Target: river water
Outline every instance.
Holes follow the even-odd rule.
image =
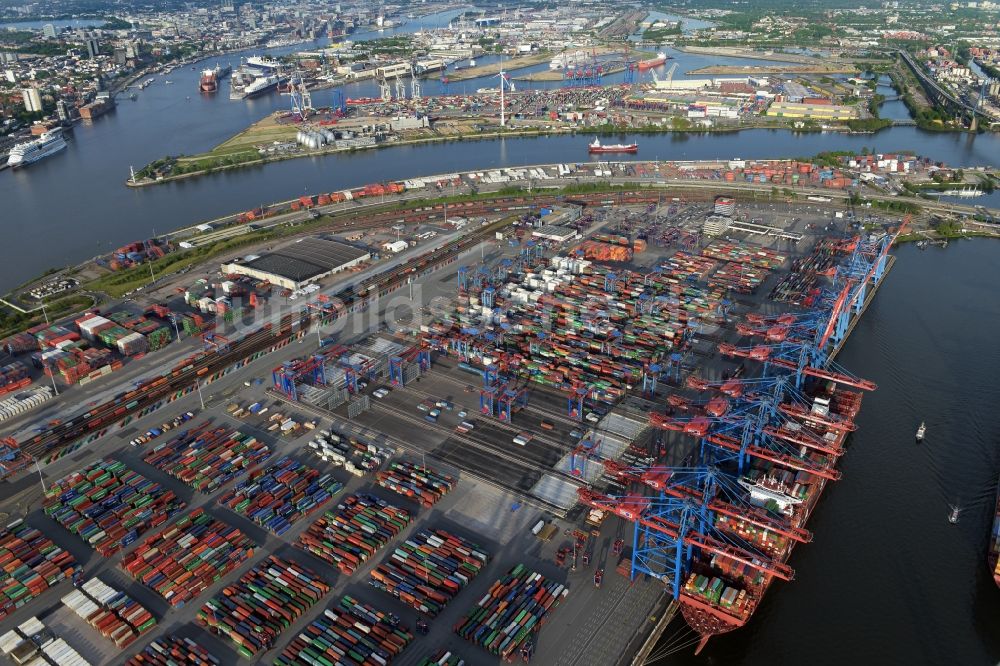
[[[0,30],[12,29],[25,31],[34,30],[41,30],[45,25],[52,24],[56,30],[61,30],[64,28],[86,28],[104,25],[106,21],[99,19],[61,19],[57,20],[44,20],[13,22],[0,22]]]
[[[574,162],[587,159],[586,139],[572,137],[502,140],[473,144],[451,143],[392,150],[391,158],[377,151],[290,161],[172,184],[134,190],[123,186],[131,167],[138,168],[164,155],[193,154],[221,143],[239,129],[289,104],[287,97],[275,95],[234,103],[224,92],[210,97],[196,92],[200,70],[218,62],[238,64],[240,54],[230,54],[161,76],[134,101],[122,97],[117,110],[92,122],[76,125],[67,151],[24,170],[0,172],[0,226],[7,238],[0,255],[0,291],[50,268],[72,264],[131,241],[268,202],[287,199],[306,193],[336,190],[389,179],[475,168],[542,162]],[[957,165],[996,164],[1000,158],[1000,136],[927,133],[912,127],[899,127],[874,135],[806,134],[778,131],[750,131],[737,134],[640,136],[619,138],[639,141],[642,159],[764,158],[813,155],[819,151],[869,148],[883,152],[909,150]],[[357,41],[445,26],[462,11],[457,10],[415,19],[398,28],[355,34],[350,39]],[[439,78],[424,82],[425,94],[472,92],[481,87],[495,87],[495,78],[483,78],[445,84]],[[679,76],[712,63],[760,64],[756,61],[683,54],[672,50]],[[346,97],[377,95],[374,82],[363,82],[344,87]],[[330,39],[308,44],[266,50],[274,55],[325,46]],[[883,113],[890,117],[906,117],[901,101],[884,104]],[[330,103],[323,91],[314,94],[315,104]],[[619,73],[604,78],[610,82],[622,79]],[[546,62],[523,72],[547,68]],[[532,86],[560,85],[552,82]]]
[[[239,54],[231,54],[159,77],[133,101],[123,98],[115,111],[92,122],[76,125],[67,151],[20,171],[0,171],[0,227],[7,238],[0,252],[0,290],[7,289],[49,268],[73,264],[131,241],[258,205],[310,193],[337,190],[385,180],[468,169],[545,162],[575,162],[587,159],[586,138],[569,136],[497,140],[473,144],[459,142],[391,149],[391,155],[377,151],[295,160],[159,186],[137,189],[124,187],[131,166],[138,168],[166,154],[194,154],[222,142],[241,128],[290,103],[279,94],[236,103],[224,93],[212,96],[197,94],[199,71],[218,62],[238,63]],[[621,140],[638,140],[642,159],[768,158],[812,155],[820,151],[869,148],[882,152],[909,150],[957,165],[999,163],[1000,136],[929,133],[910,127],[897,127],[875,135],[807,134],[766,130],[735,134],[622,136]],[[396,30],[408,33],[446,24],[460,12],[453,11],[417,19]],[[674,53],[683,73],[710,63],[710,58]],[[347,97],[375,95],[374,83],[364,82],[344,88]],[[469,90],[496,83],[485,77],[461,84]],[[268,50],[274,55],[312,48],[302,45]],[[374,38],[381,33],[360,33],[351,39]],[[316,104],[328,103],[321,91],[313,97]],[[433,89],[440,81],[429,81],[424,87]]]
[[[995,240],[952,242],[948,248],[922,251],[909,244],[893,250],[898,260],[837,361],[852,371],[877,383],[879,389],[867,395],[840,468],[844,478],[828,487],[808,526],[815,540],[797,548],[790,562],[796,573],[794,582],[774,584],[748,627],[711,640],[698,658],[688,650],[656,662],[657,666],[725,665],[730,666],[885,664],[986,666],[1000,662],[1000,592],[986,569],[985,555],[1000,461],[1000,422],[995,418],[1000,389],[995,373],[1000,369],[1000,349],[994,337],[1000,326],[1000,303],[995,290],[1000,274]],[[958,525],[948,523],[949,503],[963,506]],[[924,444],[915,444],[914,431],[923,419],[928,432]],[[667,629],[668,639],[680,626],[679,622]]]
[[[685,652],[658,662],[664,665],[712,664],[988,664],[1000,661],[1000,593],[986,574],[984,555],[997,470],[1000,427],[993,416],[1000,393],[995,375],[1000,363],[994,332],[1000,329],[1000,305],[994,288],[1000,281],[996,242],[963,242],[922,252],[909,245],[895,250],[898,261],[838,361],[879,384],[880,389],[867,397],[842,467],[844,478],[828,489],[809,526],[816,541],[798,548],[791,562],[797,573],[794,583],[776,584],[747,628],[712,640],[700,658]],[[418,146],[284,162],[190,181],[134,190],[123,186],[130,164],[138,167],[165,154],[194,153],[221,142],[241,127],[287,104],[280,95],[233,103],[223,94],[212,97],[196,94],[198,70],[217,61],[237,63],[236,54],[173,72],[92,124],[79,124],[65,153],[20,172],[0,172],[0,226],[6,237],[0,253],[0,288],[7,288],[50,267],[74,263],[126,242],[263,203],[379,181],[467,169],[587,159],[584,137],[554,137]],[[761,130],[736,134],[621,136],[640,142],[642,159],[767,158],[810,155],[826,150],[912,151],[954,165],[1000,165],[1000,136],[932,133],[901,126],[868,137]],[[408,23],[400,33],[448,23],[456,11]],[[718,60],[675,54],[683,73]],[[947,523],[948,504],[958,500],[965,508],[958,526]],[[373,95],[374,85],[365,82],[344,90],[347,96]],[[912,435],[920,420],[928,421],[928,439],[919,447]],[[883,106],[886,117],[902,117],[897,101]],[[486,79],[463,83],[469,90],[493,84]],[[273,54],[304,49],[309,45],[270,50]]]

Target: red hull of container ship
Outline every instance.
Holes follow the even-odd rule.
[[[669,58],[664,54],[659,54],[656,58],[640,61],[638,64],[639,71],[646,71],[664,64]]]
[[[700,634],[701,638],[695,650],[697,656],[711,637],[741,628],[749,621],[774,578],[766,574],[759,586],[746,586],[747,596],[746,603],[740,608],[727,609],[717,604],[711,603],[695,594],[682,589],[679,595],[680,612],[689,626]],[[832,394],[831,411],[836,411],[838,416],[851,423],[860,409],[861,393],[837,390]],[[826,485],[825,479],[815,478],[815,489],[804,504],[796,522],[798,527],[803,527],[807,522],[812,510],[816,505]],[[790,540],[787,548],[778,560],[783,563],[787,563],[796,542]],[[843,443],[849,431],[845,430],[839,433],[835,448],[843,449]],[[1000,586],[1000,574],[995,575]]]

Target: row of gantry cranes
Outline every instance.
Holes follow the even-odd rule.
[[[854,237],[839,244],[842,258],[813,310],[770,316],[751,313],[733,324],[741,344],[719,343],[720,354],[742,362],[737,371],[715,381],[687,373],[681,348],[661,365],[647,365],[642,388],[648,399],[658,401],[657,385],[670,385],[664,404],[653,406],[648,418],[654,434],[648,449],[631,451],[616,460],[603,458],[598,435],[587,435],[574,452],[574,472],[595,464],[603,466],[603,476],[580,473],[579,503],[616,515],[633,524],[632,549],[626,567],[632,579],[647,575],[661,581],[679,603],[686,620],[703,638],[744,625],[772,580],[793,580],[795,571],[786,563],[794,545],[813,540],[804,524],[825,484],[841,479],[837,464],[860,407],[861,392],[875,390],[875,384],[852,374],[832,360],[886,272],[891,246],[909,222],[908,218],[893,232]],[[473,345],[498,361],[483,372],[482,413],[508,422],[528,401],[527,380],[514,365],[504,363],[503,332],[463,331],[443,339],[432,336],[388,360],[391,382],[401,387],[406,365],[415,363],[423,373],[429,370],[433,348],[470,359]],[[484,307],[492,308],[495,294],[510,273],[537,266],[542,259],[538,244],[525,245],[519,255],[491,269],[461,268],[458,274],[460,292],[477,294]],[[351,366],[348,349],[335,347],[294,367],[276,368],[275,384],[293,398],[298,377],[322,371],[333,358],[346,375],[350,393],[356,392],[357,377],[373,376],[373,369]],[[731,602],[701,598],[691,586],[697,575],[716,576],[741,594]],[[594,395],[587,385],[566,385],[568,418],[583,421],[585,402]],[[608,292],[621,288],[622,280],[606,279]],[[761,371],[754,374],[746,369],[756,364]]]
[[[742,362],[737,371],[716,382],[691,374],[682,378],[682,353],[675,353],[661,365],[647,365],[642,387],[648,398],[656,401],[658,381],[672,384],[664,405],[655,406],[648,417],[654,433],[649,449],[630,451],[618,461],[602,458],[598,433],[582,440],[573,455],[575,473],[594,463],[604,466],[598,483],[584,482],[594,477],[581,473],[580,503],[618,516],[633,524],[631,560],[626,566],[632,579],[647,575],[660,580],[680,604],[684,618],[703,638],[743,626],[772,580],[793,580],[794,570],[786,563],[794,545],[813,539],[804,525],[824,485],[842,478],[837,463],[860,406],[862,392],[875,390],[875,384],[852,374],[832,360],[886,272],[891,245],[910,221],[907,217],[894,232],[858,236],[839,243],[842,259],[814,309],[768,317],[752,312],[734,325],[740,344],[719,343],[720,354]],[[513,409],[527,401],[523,383],[498,362],[483,393],[483,412],[509,422]],[[484,306],[492,308],[494,290],[510,267],[498,267],[493,278],[481,269],[459,272],[460,291],[477,291]],[[697,574],[717,575],[740,591],[741,604],[700,599],[691,591]],[[588,386],[567,385],[569,418],[582,419]],[[503,351],[499,344],[491,356],[503,360]],[[745,368],[757,365],[761,371],[751,375]],[[617,283],[612,278],[605,288],[614,291]],[[452,340],[451,351],[462,353]]]
[[[630,577],[646,575],[662,580],[680,606],[687,622],[702,635],[700,648],[711,634],[732,630],[746,622],[772,580],[792,580],[795,571],[786,563],[794,545],[811,541],[811,533],[803,527],[824,485],[842,477],[836,466],[860,406],[861,392],[875,390],[875,384],[852,374],[832,360],[886,272],[889,249],[907,223],[905,219],[895,232],[856,238],[842,244],[843,259],[814,310],[773,316],[751,313],[734,326],[742,344],[719,343],[719,352],[726,357],[759,364],[757,375],[736,373],[725,380],[710,381],[691,374],[683,381],[687,391],[672,391],[663,410],[652,411],[648,420],[654,431],[654,459],[667,460],[668,448],[660,443],[666,438],[676,444],[689,440],[680,463],[634,466],[605,460],[605,479],[613,479],[612,492],[580,488],[581,503],[610,512],[634,523]],[[715,575],[749,594],[743,607],[705,602],[691,586],[696,574]]]

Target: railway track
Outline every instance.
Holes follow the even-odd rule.
[[[44,463],[55,460],[65,448],[94,433],[101,435],[117,421],[156,404],[172,394],[190,387],[201,377],[214,374],[256,353],[292,338],[295,333],[308,331],[312,322],[309,312],[284,315],[275,331],[270,324],[230,344],[224,352],[200,352],[183,361],[169,372],[86,412],[19,443],[25,453]],[[418,276],[428,269],[455,259],[467,249],[490,237],[510,223],[502,220],[481,227],[454,241],[381,274],[373,276],[334,295],[346,312],[355,306],[365,307],[375,293],[381,295],[402,284],[412,275]],[[506,212],[553,204],[566,198],[559,196],[526,197],[501,197],[449,206],[449,213],[457,215],[480,215]],[[418,221],[444,215],[444,204],[428,204],[414,209],[387,212],[374,217],[369,223],[379,227],[389,222]],[[655,193],[623,192],[612,195],[599,193],[574,197],[572,201],[585,205],[605,205],[623,203],[646,203],[657,200]]]
[[[561,424],[565,426],[571,430],[576,429],[586,429],[590,427],[587,423],[581,420],[576,420],[552,410],[546,409],[533,404],[529,401],[528,405],[521,410],[523,412],[530,412],[540,417],[541,420],[546,420]],[[442,373],[439,377],[443,380],[463,389],[470,382],[462,382],[459,378]],[[439,365],[452,369],[458,366],[443,362],[438,362]],[[570,451],[574,447],[570,447]]]
[[[573,447],[566,443],[561,443],[554,439],[546,435],[540,434],[532,428],[533,441],[537,441],[564,453],[568,453],[572,451]],[[515,435],[525,430],[525,428],[509,423],[491,418],[485,421],[499,429]],[[404,390],[415,394],[423,399],[437,400],[438,398],[432,394],[415,388],[411,386],[406,386]],[[478,411],[473,411],[472,415],[478,417],[483,417]],[[542,412],[543,415],[547,416],[547,412]]]
[[[506,450],[502,444],[493,445],[484,443],[474,438],[460,433],[440,424],[430,424],[397,406],[380,403],[374,409],[390,414],[393,418],[407,422],[421,428],[431,428],[448,436],[442,444],[441,449],[450,442],[461,444],[461,454],[457,456],[435,454],[444,461],[463,469],[482,475],[482,471],[472,468],[463,457],[472,452],[486,455],[487,469],[494,469],[498,460],[502,461],[505,466],[514,468],[519,473],[517,478],[537,480],[547,473],[581,487],[584,483],[578,478],[557,470],[549,463],[544,460],[544,452],[539,451],[539,455],[527,455],[533,450],[530,446],[523,449],[511,449],[517,456]],[[494,484],[525,494],[530,490],[496,477],[487,477]],[[539,498],[532,497],[536,500],[545,502]],[[491,421],[489,425],[499,425]]]

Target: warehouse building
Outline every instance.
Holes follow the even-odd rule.
[[[856,119],[858,116],[856,107],[828,104],[814,104],[783,102],[773,102],[767,110],[767,116],[800,119],[810,119],[836,121]]]
[[[551,225],[546,225],[539,228],[532,230],[532,235],[537,238],[559,242],[566,242],[576,237],[577,233],[575,228]]]
[[[317,282],[325,277],[350,268],[369,260],[371,256],[369,252],[340,242],[319,237],[307,237],[271,252],[248,257],[221,266],[221,271],[226,274],[245,275],[293,290],[297,290],[310,283]]]

